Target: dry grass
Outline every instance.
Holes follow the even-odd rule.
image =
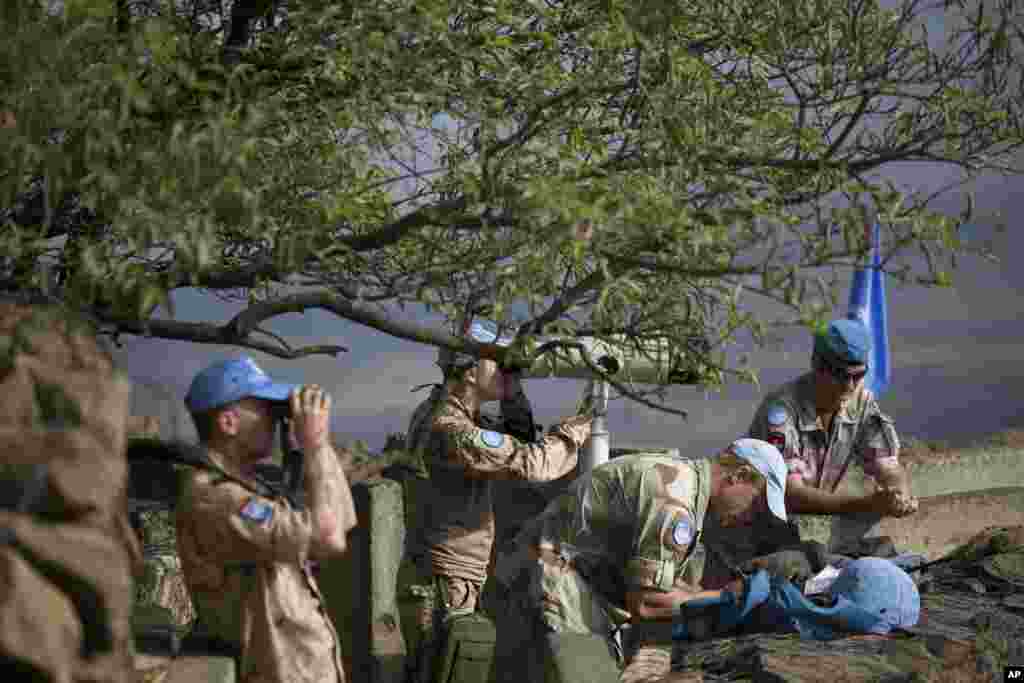
[[[968,446],[955,448],[945,441],[920,439],[913,437],[906,438],[901,445],[900,452],[900,458],[906,462],[928,462],[965,456],[979,455],[994,448],[1004,448],[1024,450],[1024,429],[1014,428],[992,434]]]

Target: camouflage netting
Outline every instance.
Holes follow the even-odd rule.
[[[135,608],[150,607],[159,608],[166,611],[162,618],[179,630],[186,631],[196,615],[185,581],[176,549],[174,527],[174,512],[165,510],[155,510],[141,513],[141,532],[145,561],[145,570],[135,585]]]
[[[128,681],[132,676],[131,620],[133,573],[141,570],[141,553],[127,520],[126,497],[125,428],[130,386],[88,328],[71,320],[66,311],[0,302],[0,389],[5,399],[0,406],[0,483],[3,489],[0,521],[0,668],[26,679],[54,681]]]
[[[826,642],[803,640],[794,634],[759,633],[675,646],[673,653],[672,671],[700,673],[704,681],[760,680],[840,683],[856,681],[925,681],[942,682],[995,680],[1008,663],[1024,665],[1024,527],[991,528],[971,539],[949,556],[949,561],[930,567],[920,582],[922,610],[920,623],[910,636],[853,636]]]

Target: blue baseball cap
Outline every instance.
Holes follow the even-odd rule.
[[[889,560],[873,557],[867,557],[855,560],[846,565],[829,589],[830,594],[844,607],[843,613],[858,626],[858,631],[887,635],[894,629],[908,629],[917,624],[920,614],[920,596],[916,585],[908,573]]]
[[[215,363],[196,375],[185,398],[186,407],[193,413],[202,413],[245,398],[255,398],[278,402],[286,401],[297,385],[273,382],[259,366],[248,355]]]
[[[827,360],[838,361],[848,365],[866,364],[871,350],[871,339],[868,329],[861,321],[852,319],[839,319],[831,322],[827,329],[815,335],[814,351],[824,356]]]
[[[772,514],[783,521],[787,520],[785,505],[785,491],[788,469],[780,452],[775,446],[765,441],[749,438],[742,438],[733,442],[727,450],[752,466],[767,480],[767,502]]]

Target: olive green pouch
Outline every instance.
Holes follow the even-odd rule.
[[[453,618],[447,623],[446,632],[434,676],[434,683],[487,683],[496,641],[496,631],[491,619],[478,612]]]

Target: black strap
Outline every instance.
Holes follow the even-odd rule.
[[[220,476],[214,481],[215,485],[228,481],[236,484],[261,497],[286,499],[294,506],[298,504],[283,486],[275,485],[258,478],[249,480],[238,477],[228,472],[211,460],[204,446],[177,441],[164,441],[156,439],[132,439],[126,450],[126,456],[129,462],[138,462],[153,461],[165,464],[173,464],[211,471]]]

